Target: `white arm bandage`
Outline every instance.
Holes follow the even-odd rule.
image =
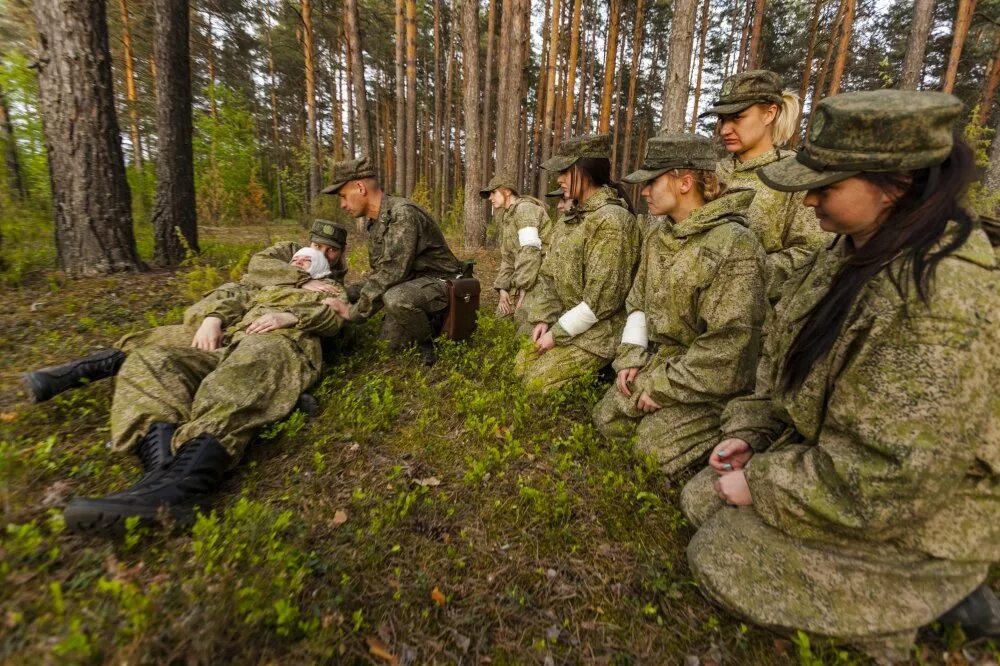
[[[525,227],[518,230],[518,237],[520,246],[523,247],[529,246],[541,249],[542,244],[537,227]]]
[[[645,349],[648,345],[648,334],[646,317],[644,311],[634,311],[628,316],[621,339],[621,343],[635,345]]]
[[[558,322],[566,331],[571,336],[576,336],[582,334],[599,321],[585,301],[581,301],[578,305],[567,311],[559,318]]]

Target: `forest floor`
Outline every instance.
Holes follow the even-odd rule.
[[[265,432],[192,530],[134,530],[114,543],[66,533],[60,512],[71,495],[107,493],[138,478],[138,461],[106,450],[112,381],[97,382],[38,406],[26,403],[17,373],[94,351],[130,331],[179,320],[184,306],[213,285],[237,274],[252,251],[265,245],[264,228],[202,229],[205,254],[183,270],[72,281],[30,274],[22,287],[5,289],[5,306],[0,313],[0,506],[5,527],[0,535],[0,663],[248,663],[681,664],[864,663],[862,656],[799,637],[784,639],[745,624],[703,600],[687,567],[684,548],[692,533],[678,509],[679,482],[669,483],[650,460],[602,441],[590,423],[590,407],[607,387],[589,379],[545,399],[525,394],[510,370],[519,343],[511,325],[492,318],[495,253],[475,254],[485,296],[479,330],[469,344],[441,343],[438,364],[427,370],[414,352],[390,357],[376,341],[377,320],[360,327],[313,391],[321,410],[313,419],[297,412]],[[914,654],[914,664],[997,663],[994,648],[950,649],[946,640],[927,632]],[[356,279],[367,262],[361,238],[351,232],[350,277]],[[301,228],[290,224],[269,228],[272,240],[304,237]]]

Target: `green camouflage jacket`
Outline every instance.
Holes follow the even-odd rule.
[[[635,219],[612,188],[603,187],[560,219],[553,232],[551,248],[542,263],[538,283],[527,299],[527,316],[530,323],[544,322],[550,325],[557,345],[571,344],[603,358],[613,359],[625,318],[624,301],[634,276],[642,240]],[[582,302],[586,303],[598,321],[587,330],[572,337],[557,320],[561,315]]]
[[[497,277],[494,283],[494,289],[509,291],[512,296],[531,289],[535,284],[541,264],[550,244],[552,233],[552,224],[542,204],[531,197],[516,197],[507,209],[498,213],[501,263]],[[534,228],[541,241],[542,248],[521,244],[519,232],[527,228]]]
[[[789,281],[768,325],[754,394],[731,401],[723,416],[722,433],[747,440],[757,452],[745,471],[755,510],[764,522],[793,537],[883,552],[893,548],[953,561],[1000,562],[1000,524],[995,513],[1000,503],[1000,396],[995,383],[1000,374],[1000,265],[983,231],[975,230],[967,241],[937,266],[928,306],[921,302],[911,286],[905,305],[888,273],[901,270],[899,259],[863,288],[828,356],[817,363],[799,389],[787,393],[777,388],[783,359],[809,311],[827,290],[848,252],[846,239],[814,256]]]
[[[833,236],[821,229],[812,209],[802,204],[806,193],[785,193],[770,189],[760,179],[756,172],[762,167],[781,159],[794,158],[795,152],[775,149],[746,162],[739,162],[734,156],[720,161],[717,168],[717,176],[730,188],[751,188],[757,193],[746,212],[749,227],[757,236],[767,254],[767,294],[771,303],[775,302],[781,293],[782,284],[789,276],[813,251],[833,240]]]
[[[644,238],[639,269],[625,304],[627,313],[644,312],[650,344],[647,348],[623,342],[618,348],[614,370],[646,366],[655,352],[658,362],[642,379],[641,386],[656,402],[718,403],[720,409],[729,398],[751,391],[760,347],[760,334],[767,305],[764,293],[765,254],[755,235],[746,228],[743,213],[754,197],[753,190],[741,190],[724,195],[693,212],[691,216],[676,225],[668,218],[652,226]]]
[[[385,195],[382,199],[379,216],[376,220],[368,220],[366,227],[368,248],[371,271],[362,281],[359,300],[350,307],[350,319],[365,319],[375,314],[381,307],[383,294],[394,285],[420,277],[452,278],[461,272],[461,264],[451,251],[439,227],[429,214],[413,202],[403,198]]]

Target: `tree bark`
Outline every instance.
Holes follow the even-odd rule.
[[[543,121],[546,94],[548,89],[549,70],[547,66],[550,43],[549,39],[550,33],[551,9],[553,0],[547,0],[542,30],[543,40],[540,61],[542,65],[536,90],[536,103],[531,132],[530,153],[526,153],[524,158],[518,163],[538,164],[541,160],[541,152]],[[534,189],[534,184],[532,184],[533,193],[537,195],[539,191]],[[541,177],[545,174],[537,174]]]
[[[738,57],[735,69],[737,73],[744,71],[747,57],[747,49],[749,42],[750,27],[752,20],[752,12],[751,8],[754,0],[746,0],[744,14],[742,18],[741,31],[741,36]]]
[[[434,0],[434,23],[433,27],[434,41],[434,59],[433,82],[434,98],[433,151],[433,182],[430,188],[435,218],[440,220],[443,213],[442,199],[438,194],[441,190],[442,175],[443,135],[442,129],[444,96],[441,69],[442,65],[441,50],[441,43],[443,27],[443,21],[441,13],[441,0]]]
[[[137,253],[133,232],[129,189],[125,173],[115,101],[104,3],[87,0],[35,0],[34,13],[39,40],[39,91],[51,185],[58,265],[70,276],[96,275],[122,271],[137,271],[143,268]]]
[[[812,75],[813,63],[818,35],[818,26],[825,0],[815,0],[811,22],[809,39],[799,91],[800,109],[796,127],[800,126],[805,99],[809,89]],[[800,140],[800,132],[795,132],[790,140],[789,145],[794,148]]]
[[[464,235],[466,248],[473,249],[481,247],[485,238],[485,225],[482,202],[478,190],[482,185],[483,175],[479,172],[482,162],[481,157],[479,105],[480,86],[478,49],[479,45],[479,28],[478,0],[462,0],[462,17],[461,22],[463,69],[463,100],[466,149],[466,170],[464,208]]]
[[[119,9],[121,14],[122,26],[123,57],[125,68],[125,75],[126,97],[130,121],[130,133],[133,151],[133,161],[140,169],[143,165],[142,144],[138,116],[136,87],[135,83],[134,60],[129,14],[127,0],[119,0]]]
[[[837,51],[837,56],[832,71],[829,93],[831,96],[839,93],[843,76],[850,51],[850,45],[852,33],[854,16],[856,9],[856,0],[843,0],[845,5],[844,13],[840,28]]]
[[[444,116],[441,161],[441,195],[440,193],[442,217],[451,204],[451,190],[449,164],[453,125],[452,121],[454,78],[454,63],[456,54],[457,36],[458,31],[453,23],[451,42],[445,66],[445,87],[446,93],[444,103]],[[480,147],[482,153],[484,148],[483,135],[480,133]],[[456,129],[455,134],[459,134]]]
[[[602,100],[599,114],[598,133],[607,133],[610,128],[610,119],[612,95],[616,68],[616,62],[621,4],[621,0],[609,0],[609,20],[608,35],[606,41],[606,46],[604,76],[602,91]]]
[[[275,179],[278,214],[280,218],[286,218],[286,213],[282,177],[282,165],[278,119],[275,68],[273,54],[273,45],[271,32],[270,1],[268,3],[264,16],[264,29],[267,48],[268,70],[271,108],[273,155],[275,163]]]
[[[405,11],[404,0],[395,0],[395,118],[396,136],[395,140],[396,172],[395,187],[396,193],[401,195],[405,194],[406,184],[406,118],[404,78],[405,74]]]
[[[580,38],[581,0],[574,0],[571,27],[569,58],[567,68],[567,76],[563,130],[563,139],[569,138],[573,133],[574,98],[578,65]]]
[[[309,164],[308,180],[309,184],[309,198],[310,206],[313,210],[317,203],[321,187],[316,105],[314,47],[311,0],[301,0],[301,9],[304,61],[305,89],[307,122],[306,131],[306,136]]]
[[[996,30],[994,55],[990,63],[987,80],[981,97],[979,103],[979,115],[978,120],[981,125],[985,125],[990,113],[1000,80],[1000,30]]]
[[[27,192],[20,163],[14,131],[10,118],[9,106],[3,90],[0,86],[0,142],[3,146],[5,167],[9,190],[13,198],[18,201],[27,201]]]
[[[947,93],[953,92],[961,56],[978,0],[959,0],[956,17],[953,29],[953,39],[942,89]]]
[[[481,137],[483,162],[482,167],[482,174],[491,173],[494,138],[493,110],[494,106],[493,94],[494,66],[494,55],[496,36],[496,24],[498,5],[498,0],[489,0],[487,27],[486,60],[484,66],[485,88],[482,112],[482,130]]]
[[[417,73],[416,60],[416,0],[406,0],[406,141],[405,196],[411,196],[416,186],[418,169],[417,160],[417,115],[416,92]]]
[[[161,265],[177,265],[184,259],[187,250],[198,252],[192,142],[193,131],[189,36],[188,3],[184,0],[154,0],[155,25],[154,34],[154,58],[157,62],[157,132],[158,138],[156,168],[158,183],[152,216],[155,238],[154,261]]]
[[[521,141],[519,134],[521,108],[525,104],[524,67],[525,48],[529,39],[527,13],[530,6],[529,0],[507,0],[502,7],[501,22],[498,96],[496,146],[496,172],[507,170],[515,174],[519,169],[518,158]]]
[[[710,0],[703,0],[699,41],[699,49],[696,82],[694,88],[694,100],[690,130],[692,133],[696,132],[699,109],[701,86],[704,64],[709,18]]]
[[[678,0],[675,4],[669,39],[667,72],[665,77],[663,115],[661,122],[661,130],[672,132],[680,132],[684,129],[689,83],[689,74],[697,0]]]
[[[632,59],[630,67],[628,96],[626,106],[626,118],[625,122],[623,156],[619,173],[623,176],[628,173],[630,164],[635,105],[640,65],[643,48],[643,42],[645,22],[645,0],[637,0],[635,24],[633,31],[632,52]]]
[[[762,57],[762,29],[763,19],[766,7],[766,0],[755,0],[752,18],[752,24],[749,48],[748,61],[747,69],[757,69],[760,65]]]
[[[357,141],[365,155],[373,156],[374,152],[366,89],[366,85],[362,45],[362,41],[359,28],[357,0],[345,0],[345,29],[347,40],[351,55],[352,80],[354,102],[356,113],[356,121]]]
[[[927,42],[934,20],[934,10],[935,0],[915,0],[913,11],[911,27],[908,37],[899,85],[900,89],[909,90],[918,90],[924,61]]]
[[[822,64],[814,86],[810,106],[810,111],[805,134],[808,135],[818,102],[825,98],[826,82],[833,59],[833,53],[837,37],[846,7],[846,3],[841,1],[829,32],[830,36]]]

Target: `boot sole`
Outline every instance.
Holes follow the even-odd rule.
[[[49,394],[35,376],[36,373],[22,373],[21,377],[31,402],[36,404],[47,401],[53,396]]]
[[[183,525],[190,523],[194,515],[194,507],[185,506],[161,507],[114,506],[101,501],[75,500],[68,505],[64,512],[64,519],[67,529],[78,534],[108,538],[119,538],[125,535],[127,518],[138,517],[140,526],[147,527],[160,525],[163,512],[176,524]]]

